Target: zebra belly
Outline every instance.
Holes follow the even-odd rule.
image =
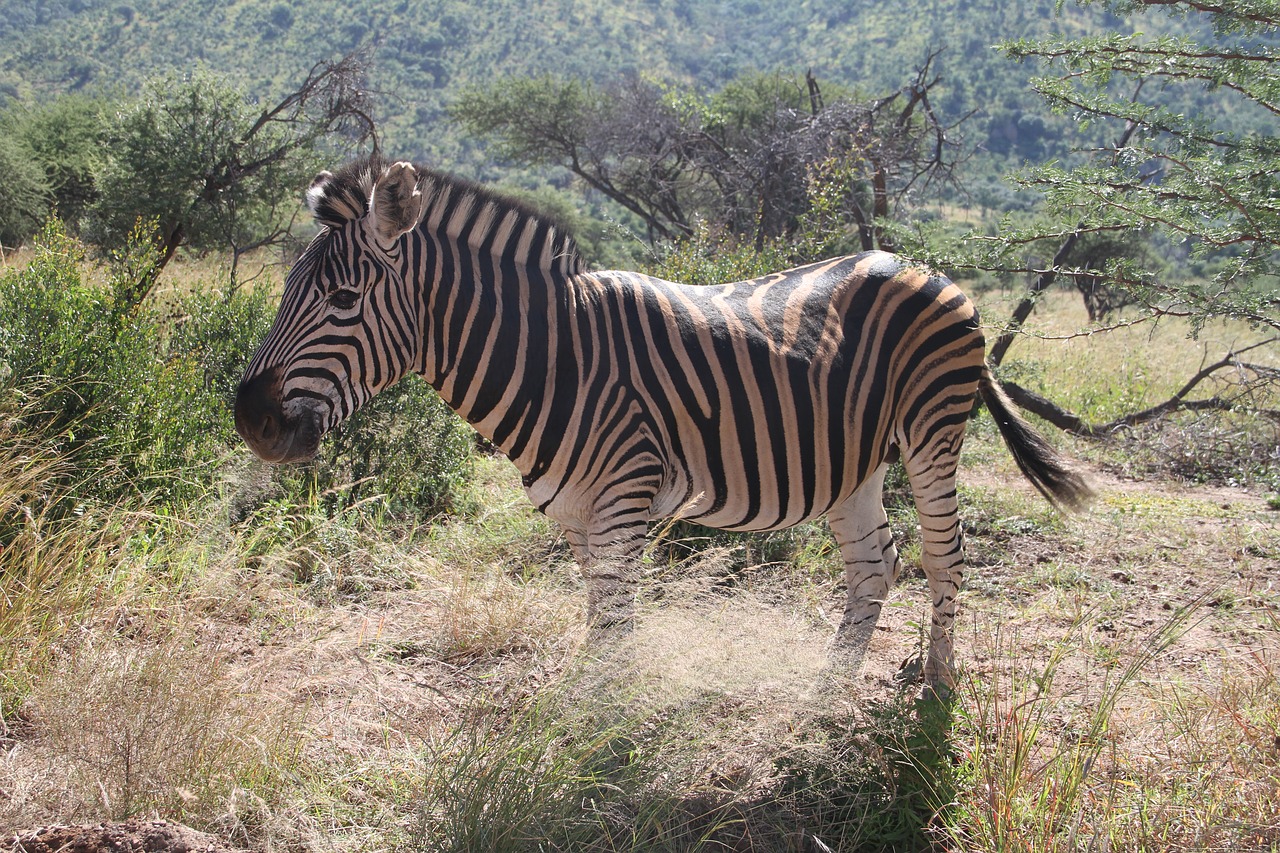
[[[709,462],[694,473],[675,466],[653,503],[653,519],[677,517],[714,528],[737,531],[763,531],[781,529],[821,517],[851,494],[858,486],[849,470],[832,482],[828,449],[822,446],[809,448],[810,453],[800,454],[799,441],[792,442],[786,459],[770,455],[743,453],[744,446],[753,442],[756,436],[748,436],[740,443],[702,449]],[[803,457],[820,457],[824,463],[806,471],[798,460]],[[769,464],[746,466],[742,463],[747,457]]]

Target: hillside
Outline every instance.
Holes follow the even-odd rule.
[[[315,62],[367,45],[375,49],[371,84],[378,92],[388,149],[477,173],[489,159],[449,125],[442,111],[464,87],[504,76],[551,72],[605,81],[629,73],[712,88],[752,70],[813,70],[820,80],[875,95],[901,86],[930,50],[943,49],[936,66],[944,78],[939,107],[954,118],[978,110],[964,131],[971,144],[1014,156],[1042,156],[1045,143],[1064,136],[1065,119],[1023,116],[1045,112],[1026,82],[1030,72],[991,49],[997,39],[1124,28],[1122,22],[1104,12],[1066,7],[1057,15],[1051,0],[1006,4],[988,0],[910,0],[889,5],[857,0],[726,0],[714,3],[674,0],[613,3],[602,0],[405,0],[217,1],[138,0],[131,4],[98,0],[10,0],[0,24],[0,104],[69,91],[130,92],[146,77],[198,62],[232,75],[264,99],[288,89]]]

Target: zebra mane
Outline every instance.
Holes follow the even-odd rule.
[[[467,206],[471,210],[470,219],[495,224],[501,222],[514,212],[522,222],[531,220],[545,226],[546,244],[555,244],[558,266],[572,273],[582,271],[584,264],[571,231],[558,219],[522,201],[511,198],[482,185],[416,164],[414,168],[419,174],[418,187],[428,199],[422,221],[431,221],[439,218],[438,206],[446,205],[451,209]],[[321,172],[307,193],[309,205],[318,223],[332,227],[339,227],[366,214],[376,179],[390,163],[378,154],[347,163],[334,173]],[[538,257],[542,246],[529,247],[531,256]]]

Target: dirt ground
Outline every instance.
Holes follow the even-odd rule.
[[[0,848],[8,853],[237,853],[237,849],[225,846],[213,836],[167,821],[132,820],[119,823],[106,823],[90,826],[52,826],[32,831],[19,833],[8,839],[0,839],[5,846]]]

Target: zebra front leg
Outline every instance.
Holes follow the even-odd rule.
[[[829,514],[829,523],[841,550],[846,578],[846,604],[833,647],[833,655],[856,673],[860,668],[891,585],[900,574],[900,564],[882,501],[883,482],[888,468],[887,463],[881,465],[845,503]]]
[[[647,531],[647,517],[621,521],[614,519],[604,530],[587,534],[582,552],[570,541],[579,560],[587,588],[587,619],[593,636],[628,632],[634,627],[637,582]]]

